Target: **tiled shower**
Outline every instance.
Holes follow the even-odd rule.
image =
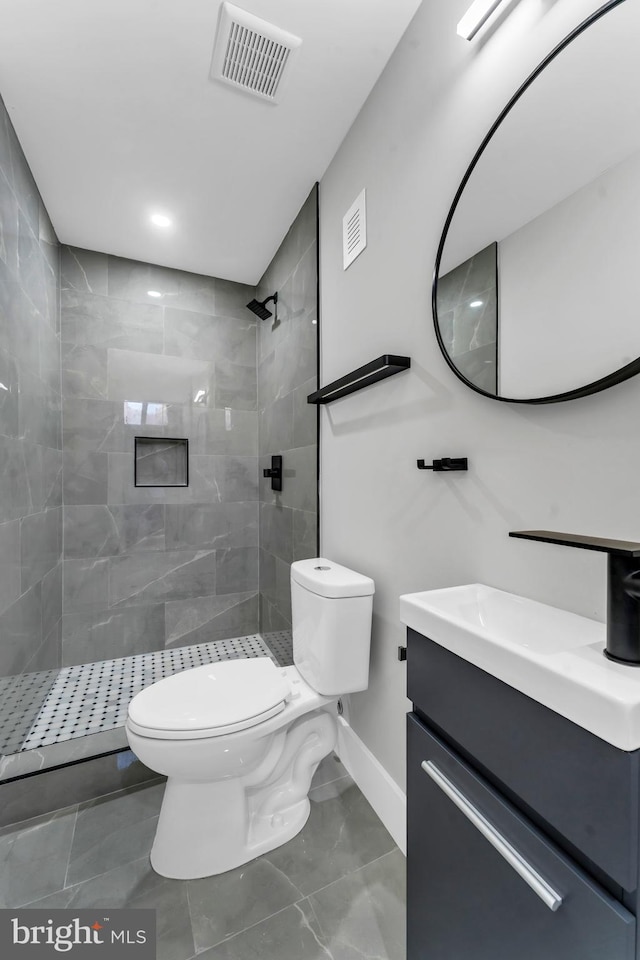
[[[317,385],[317,196],[314,188],[257,288],[61,245],[56,238],[4,107],[0,111],[0,594],[0,726],[2,734],[1,780],[73,761],[116,753],[126,746],[121,724],[127,699],[143,685],[177,669],[230,656],[272,655],[282,663],[290,650],[289,563],[317,553],[317,412],[305,399]],[[250,298],[279,291],[278,313],[272,320],[260,322],[245,308]],[[273,493],[261,473],[273,453],[284,457],[283,493]],[[100,792],[118,787],[100,767]]]
[[[258,586],[258,536],[256,321],[246,307],[253,288],[63,247],[61,253],[61,323],[64,473],[64,530],[62,656],[65,665],[254,633],[259,629]],[[134,486],[134,441],[136,437],[188,439],[189,486]],[[159,470],[157,484],[167,481]]]
[[[315,390],[318,377],[317,321],[317,192],[314,188],[258,286],[258,299],[262,300],[278,290],[277,321],[259,323],[258,333],[259,487],[260,513],[260,610],[262,631],[287,630],[291,624],[291,605],[289,583],[289,565],[292,561],[316,555],[318,539],[317,485],[318,407],[307,403],[306,397]],[[270,455],[283,454],[284,480],[282,494],[274,493],[262,472],[270,463]]]

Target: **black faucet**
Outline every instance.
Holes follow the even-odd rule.
[[[511,531],[509,537],[541,541],[607,553],[608,557],[607,622],[605,656],[614,661],[640,667],[640,543],[599,538],[541,530]]]

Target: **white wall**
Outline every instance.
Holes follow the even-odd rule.
[[[637,277],[640,240],[640,153],[636,153],[499,242],[499,382],[501,395],[516,398],[549,396],[582,386],[614,372],[640,355],[640,332]]]
[[[321,351],[323,384],[388,351],[412,356],[412,370],[322,408],[322,552],[375,578],[377,586],[370,691],[350,697],[348,708],[352,727],[395,780],[404,784],[405,666],[396,660],[396,648],[405,638],[398,617],[398,596],[404,592],[478,580],[595,618],[605,618],[605,555],[507,538],[509,529],[538,527],[640,540],[640,515],[636,492],[640,468],[640,378],[587,399],[543,407],[502,404],[476,395],[454,377],[437,348],[430,313],[431,272],[445,215],[464,170],[486,130],[513,91],[548,50],[599,4],[599,0],[525,0],[507,5],[498,28],[469,43],[456,36],[455,26],[470,0],[426,0],[321,182]],[[368,247],[348,271],[342,272],[341,218],[363,186],[367,188]],[[469,474],[436,475],[416,470],[416,457],[469,456]]]

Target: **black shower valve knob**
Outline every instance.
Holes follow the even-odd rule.
[[[277,492],[282,491],[282,478],[283,474],[282,459],[282,455],[275,455],[271,457],[271,467],[263,469],[263,477],[271,479],[271,489]]]

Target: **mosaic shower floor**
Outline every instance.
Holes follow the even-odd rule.
[[[120,728],[124,725],[130,700],[142,688],[179,671],[223,660],[267,656],[282,666],[292,663],[292,640],[289,632],[253,635],[67,667],[61,669],[0,679],[0,753],[5,757]]]

